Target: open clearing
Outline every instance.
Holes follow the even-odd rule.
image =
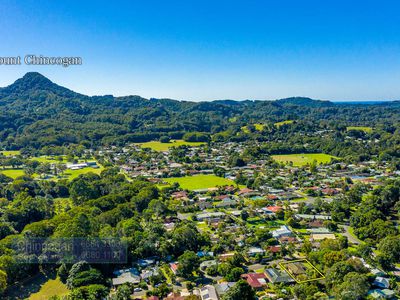
[[[20,155],[20,151],[0,151],[1,154],[5,156],[13,156]]]
[[[158,141],[154,141],[143,143],[135,143],[136,145],[140,145],[142,149],[143,148],[150,148],[155,151],[167,151],[169,148],[182,146],[184,145],[193,147],[200,146],[207,143],[203,142],[188,142],[181,140],[174,140],[168,143],[162,143]]]
[[[39,291],[37,293],[31,294],[31,296],[27,299],[32,300],[43,300],[48,299],[53,296],[62,296],[66,295],[70,292],[69,291],[66,286],[62,283],[58,277],[55,279],[50,279],[41,286]]]
[[[265,125],[261,123],[255,123],[257,124],[253,124],[256,130],[258,131],[262,131],[264,129]],[[250,132],[247,126],[243,126],[242,128],[241,126],[242,131],[246,133],[249,133]]]
[[[77,170],[72,170],[68,169],[63,172],[61,176],[61,178],[54,177],[49,180],[53,180],[66,179],[71,180],[77,177],[82,174],[86,174],[87,173],[92,172],[99,175],[104,168],[100,164],[98,168],[88,167]],[[5,170],[0,169],[0,174],[3,174],[14,179],[20,176],[26,175],[23,169],[3,169]],[[35,174],[34,173],[33,177],[37,177],[39,175]]]
[[[347,130],[348,131],[353,130],[362,131],[368,133],[370,133],[374,130],[370,127],[358,126],[350,126],[346,128]]]
[[[41,163],[48,163],[52,164],[59,163],[67,163],[67,157],[65,156],[42,156],[38,157],[33,157],[29,159],[36,161],[37,161]]]
[[[284,125],[291,124],[295,121],[291,120],[285,120],[287,121],[283,121],[275,123],[274,124],[275,126],[279,128],[279,127]]]
[[[204,189],[220,186],[231,185],[237,185],[234,181],[224,178],[219,177],[214,175],[194,175],[196,176],[176,177],[172,178],[168,178],[162,179],[166,182],[171,183],[169,184],[175,183],[179,183],[180,187],[183,189],[193,190]]]
[[[9,177],[14,179],[18,177],[23,176],[25,174],[24,170],[20,169],[6,169],[4,170],[0,170],[0,174],[3,174]]]
[[[292,162],[294,166],[302,166],[313,163],[313,161],[316,161],[318,165],[319,164],[323,164],[330,163],[332,159],[338,159],[337,157],[326,154],[320,153],[316,153],[318,154],[312,153],[313,154],[307,153],[309,154],[296,154],[276,155],[272,155],[273,159],[279,162],[288,163]]]
[[[68,180],[71,180],[77,177],[82,174],[90,173],[91,172],[99,175],[104,168],[100,164],[98,168],[88,167],[76,170],[68,170],[64,171],[63,175],[61,176],[66,177],[67,177]]]

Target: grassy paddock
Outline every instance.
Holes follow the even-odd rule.
[[[374,130],[370,127],[360,126],[350,126],[345,129],[348,131],[353,130],[362,131],[368,133],[370,133]]]
[[[51,164],[58,163],[64,163],[64,164],[68,162],[66,156],[42,156],[38,157],[34,157],[30,158],[30,160],[35,161],[37,161],[41,163],[47,163]]]
[[[279,127],[284,125],[291,124],[295,121],[293,120],[285,120],[287,121],[283,121],[275,123],[274,124],[275,126],[279,128]]]
[[[253,124],[256,130],[258,131],[262,131],[264,129],[265,125],[266,124],[259,123],[255,123],[257,124]],[[247,126],[243,126],[242,128],[241,126],[241,130],[246,133],[249,133],[250,132]]]
[[[143,143],[135,143],[136,145],[140,145],[141,148],[150,148],[155,151],[167,151],[169,148],[174,147],[182,146],[184,145],[193,147],[200,146],[206,144],[205,142],[188,142],[181,140],[174,140],[168,143],[162,143],[158,141],[154,141]]]
[[[214,175],[196,175],[194,176],[179,177],[169,178],[165,178],[164,181],[170,184],[175,183],[179,183],[180,187],[184,189],[193,190],[210,188],[219,186],[232,185],[236,185],[234,181],[224,178],[219,177]]]
[[[41,300],[48,299],[53,296],[63,296],[68,295],[69,291],[66,286],[62,283],[58,277],[54,279],[50,279],[41,286],[39,291],[37,293],[31,294],[31,296],[27,299],[32,300]]]
[[[9,177],[14,179],[21,176],[25,175],[25,173],[23,169],[6,169],[4,170],[0,170],[0,174],[3,174]]]
[[[274,155],[271,157],[275,160],[279,162],[288,163],[292,162],[294,166],[302,166],[313,163],[315,161],[319,164],[323,164],[330,163],[332,159],[337,159],[337,157],[326,154],[320,153],[316,153],[318,154],[312,153],[314,154],[294,154],[278,155]]]
[[[21,151],[0,151],[1,154],[5,156],[14,156],[22,154],[19,152]]]
[[[63,177],[67,177],[67,179],[71,180],[77,177],[82,174],[90,173],[91,172],[99,175],[104,168],[101,166],[99,166],[99,168],[88,167],[77,170],[67,170],[63,173]]]

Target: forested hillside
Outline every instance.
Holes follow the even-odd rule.
[[[364,105],[338,105],[328,101],[319,101],[306,98],[292,98],[273,101],[238,101],[224,100],[209,102],[193,102],[164,99],[145,99],[139,96],[114,97],[110,95],[91,97],[79,94],[58,85],[38,73],[27,73],[23,78],[19,79],[13,84],[0,90],[0,139],[1,147],[8,149],[32,148],[36,149],[50,145],[80,144],[90,146],[148,141],[167,135],[173,138],[181,138],[186,132],[201,132],[209,135],[227,131],[230,133],[224,138],[233,139],[242,138],[236,134],[242,126],[254,123],[274,124],[276,122],[286,120],[296,120],[301,127],[311,126],[315,129],[340,128],[344,129],[349,125],[380,126],[391,132],[399,122],[400,102],[391,102],[386,104]],[[262,135],[256,139],[263,139]]]

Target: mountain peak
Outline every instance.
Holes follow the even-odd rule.
[[[50,81],[49,79],[40,73],[38,72],[28,72],[19,80],[41,80]]]
[[[68,89],[58,85],[54,83],[46,77],[38,72],[28,72],[21,78],[17,80],[12,84],[0,90],[0,94],[6,94],[23,95],[32,92],[41,92],[39,91],[49,92],[67,97],[72,97],[78,94]]]

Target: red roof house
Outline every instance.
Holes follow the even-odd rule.
[[[266,276],[264,273],[247,273],[249,274],[244,274],[240,276],[245,279],[247,279],[246,280],[250,286],[256,289],[260,289],[267,285]]]

